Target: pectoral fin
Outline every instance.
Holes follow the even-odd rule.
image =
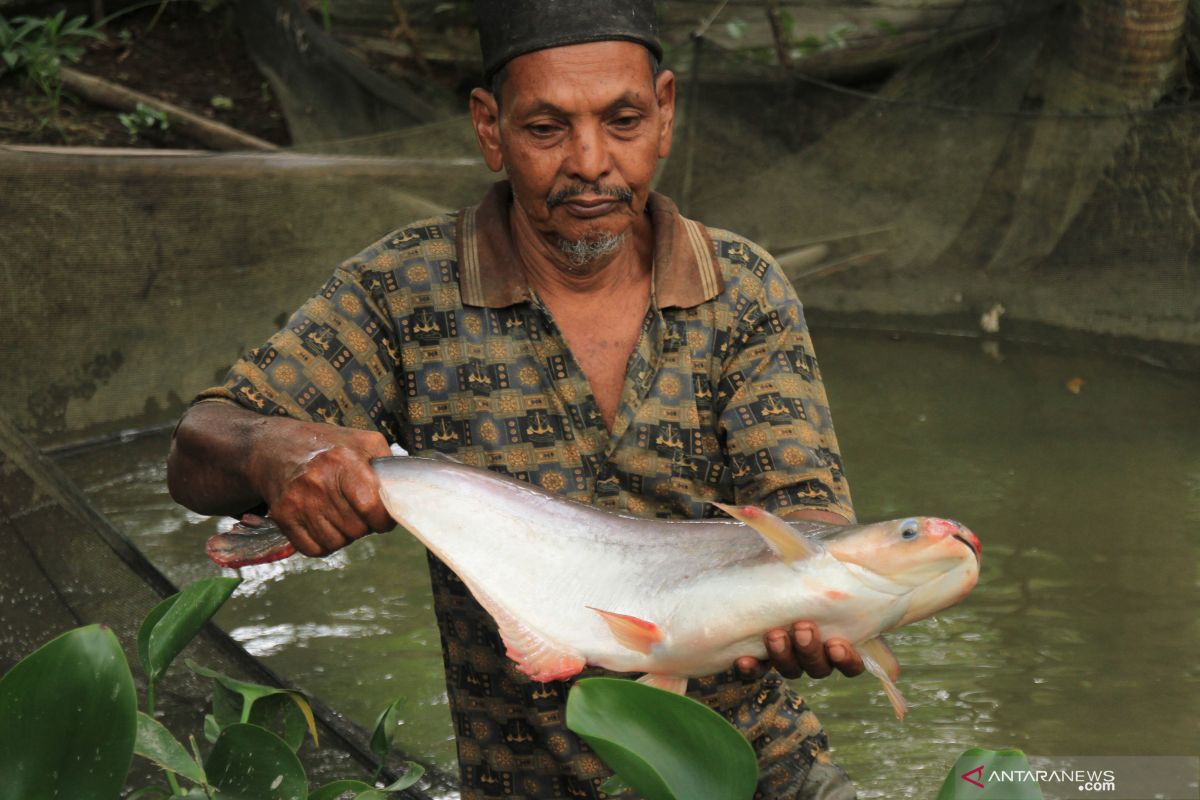
[[[637,682],[660,689],[682,695],[686,693],[688,678],[669,675],[648,673],[637,680]]]
[[[908,706],[907,702],[894,682],[899,673],[899,664],[882,638],[878,637],[856,646],[866,668],[874,676],[879,679],[898,719],[903,720],[907,712]]]
[[[883,637],[878,636],[855,645],[857,650],[862,655],[868,655],[883,668],[892,681],[897,680],[901,672],[901,667],[896,657]]]
[[[653,623],[634,616],[612,612],[588,606],[592,610],[597,612],[604,620],[619,643],[628,648],[644,654],[649,654],[652,646],[664,639],[665,635],[659,627]]]
[[[785,521],[769,512],[755,506],[735,506],[712,502],[714,506],[747,525],[760,534],[773,552],[786,562],[791,563],[815,556],[823,551],[822,546],[814,540],[800,534]]]

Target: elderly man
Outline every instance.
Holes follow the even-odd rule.
[[[203,392],[178,427],[170,459],[169,484],[176,500],[200,512],[233,514],[265,505],[298,549],[309,556],[324,556],[367,534],[392,528],[368,462],[396,442],[415,453],[433,449],[600,507],[645,516],[696,518],[714,513],[709,501],[752,503],[798,518],[842,522],[853,517],[826,401],[799,302],[779,268],[761,248],[733,234],[683,219],[669,199],[649,191],[656,164],[671,148],[676,86],[672,73],[660,69],[652,0],[497,2],[479,3],[486,78],[491,89],[472,92],[469,111],[487,166],[508,175],[474,208],[404,226],[344,264],[268,343],[237,362],[223,386]],[[447,568],[431,556],[431,573],[462,777],[462,796],[595,797],[607,770],[563,725],[566,683],[533,684],[506,659],[494,623]],[[770,666],[746,657],[720,675],[690,681],[689,693],[721,712],[745,733],[760,756],[760,798],[853,797],[852,784],[829,759],[826,736],[811,711],[781,678],[862,672],[861,658],[846,642],[823,642],[815,625],[802,621],[766,635]]]

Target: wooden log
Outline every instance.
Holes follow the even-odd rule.
[[[247,150],[272,151],[280,149],[277,145],[202,116],[170,103],[101,78],[67,67],[62,67],[60,72],[64,87],[91,103],[120,110],[135,111],[139,103],[165,113],[170,124],[187,136],[215,150]]]

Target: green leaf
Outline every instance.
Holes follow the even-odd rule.
[[[1044,800],[1039,784],[1035,781],[998,781],[991,778],[996,771],[1007,771],[1013,775],[1028,774],[1030,770],[1028,759],[1022,751],[1014,749],[996,751],[983,748],[971,748],[961,754],[947,776],[937,796],[937,800]]]
[[[209,785],[217,789],[217,800],[308,800],[307,780],[302,765],[287,743],[276,735],[258,726],[247,724],[235,724],[222,731],[205,764]]]
[[[143,622],[138,635],[138,654],[144,670],[151,681],[158,682],[174,659],[225,602],[241,582],[241,578],[214,577],[194,582],[175,595],[166,599],[153,609]]]
[[[370,740],[370,750],[381,763],[385,761],[387,755],[391,748],[392,738],[397,727],[402,721],[399,714],[400,705],[404,702],[404,697],[398,697],[379,714],[376,720]]]
[[[296,691],[282,691],[259,699],[255,703],[249,717],[246,721],[277,733],[296,751],[303,743],[306,733],[312,736],[315,745],[320,746],[314,719],[310,706],[302,694]]]
[[[202,768],[193,760],[186,750],[165,727],[145,713],[137,712],[137,733],[135,749],[136,754],[148,759],[159,766],[199,784],[205,783],[205,774]]]
[[[340,780],[325,785],[309,795],[309,800],[339,800],[344,797],[349,798],[359,797],[361,792],[375,790],[372,786],[361,781],[353,780]]]
[[[619,775],[614,774],[601,783],[598,789],[601,793],[611,796],[619,795],[630,789],[630,788]]]
[[[75,800],[109,800],[118,796],[132,760],[137,725],[135,689],[127,661],[114,634],[105,627],[94,625],[72,630],[52,640],[18,663],[0,681],[0,784],[6,798],[60,797]]]
[[[221,728],[213,714],[207,714],[204,718],[204,724],[203,731],[205,739],[210,743],[215,743],[220,734]]]
[[[421,765],[414,762],[407,762],[405,774],[394,782],[378,791],[382,793],[399,792],[409,788],[417,783],[425,773],[425,768]]]
[[[578,681],[569,693],[567,705],[567,727],[582,737],[608,766],[647,800],[746,800],[753,796],[757,780],[757,765],[754,752],[747,740],[720,715],[690,698],[631,681],[608,678],[591,678]]]
[[[280,706],[268,706],[255,715],[255,704],[266,698],[280,696],[281,707],[289,702],[297,707],[316,744],[317,734],[311,709],[302,694],[293,690],[256,684],[235,679],[187,659],[186,665],[196,674],[213,679],[216,683],[213,700],[214,720],[223,730],[235,722],[260,724],[273,721],[280,712]],[[285,715],[284,724],[286,730],[297,727],[294,722],[289,723]],[[236,698],[241,697],[240,709]]]

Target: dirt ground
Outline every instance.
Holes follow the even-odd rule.
[[[286,123],[266,80],[246,52],[227,4],[206,12],[198,3],[168,3],[154,26],[149,26],[158,7],[144,8],[111,21],[105,28],[106,40],[91,43],[75,68],[170,102],[276,144],[291,144]],[[0,142],[12,144],[45,144],[82,146],[191,148],[201,146],[172,129],[141,131],[134,138],[118,118],[118,111],[89,104],[65,93],[57,116],[49,100],[20,76],[0,75]]]

